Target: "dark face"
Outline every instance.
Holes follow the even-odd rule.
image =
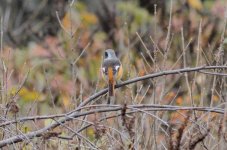
[[[104,58],[107,58],[108,57],[108,53],[109,52],[105,51],[104,56]]]
[[[112,58],[110,57],[115,58],[116,56],[114,50],[110,49],[109,49],[105,51],[104,56],[105,60],[107,58]]]

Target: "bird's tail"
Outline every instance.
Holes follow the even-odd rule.
[[[113,81],[109,80],[109,88],[108,86],[109,90],[109,96],[114,96],[114,86],[115,86]]]

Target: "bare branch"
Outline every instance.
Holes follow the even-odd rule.
[[[93,100],[106,93],[108,89],[104,89],[96,93],[83,101],[79,106],[78,108],[70,112],[64,117],[60,119],[56,122],[44,128],[25,134],[24,135],[20,134],[1,141],[0,142],[0,147],[3,147],[9,144],[11,144],[23,141],[25,135],[28,139],[31,139],[35,137],[40,137],[44,133],[51,130],[60,125],[75,118],[92,114],[97,113],[116,111],[119,111],[123,109],[123,106],[117,105],[113,108],[109,108],[93,109],[89,111],[82,112],[78,111],[86,107],[83,107]],[[133,79],[129,80],[115,86],[115,88],[117,88],[130,84],[152,78],[154,78],[167,75],[176,74],[181,74],[187,72],[191,72],[203,70],[214,69],[227,69],[227,66],[199,66],[201,67],[190,68],[186,68],[173,70],[163,71],[158,73],[150,74],[141,77],[137,77]],[[220,108],[200,107],[183,107],[179,106],[159,105],[129,105],[126,109],[135,108],[146,109],[146,111],[166,111],[187,110],[206,111],[224,114],[224,110]],[[30,118],[22,118],[22,120],[34,120],[34,116],[32,119],[32,117]],[[43,116],[39,118],[41,119],[45,119],[49,117],[48,116]],[[60,117],[66,115],[64,114],[60,114],[62,115],[57,115],[53,117]],[[137,110],[140,111],[142,110]]]
[[[187,72],[191,72],[203,70],[214,69],[227,69],[227,66],[199,66],[201,67],[187,68],[172,70],[164,71],[152,74],[144,75],[146,76],[136,77],[134,78],[121,83],[115,86],[115,88],[117,88],[133,83],[140,81],[146,80],[147,79],[154,78],[167,75],[176,74],[181,74]],[[85,100],[79,105],[79,108],[82,107],[86,105],[93,100],[107,93],[108,89],[106,88],[96,93]]]

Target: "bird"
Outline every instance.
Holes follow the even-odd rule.
[[[102,64],[101,68],[102,70],[102,74],[104,79],[108,84],[108,91],[109,97],[114,97],[115,95],[115,93],[114,88],[118,80],[119,81],[121,79],[123,72],[123,70],[121,62],[117,57],[114,50],[112,49],[108,49],[106,50],[105,50]],[[110,103],[110,100],[108,100],[108,103]]]

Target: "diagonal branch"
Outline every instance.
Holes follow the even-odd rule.
[[[174,74],[181,74],[187,72],[193,72],[202,70],[217,69],[227,69],[227,66],[199,66],[201,67],[187,68],[171,70],[164,71],[156,73],[145,75],[146,76],[136,77],[134,78],[121,83],[115,86],[115,88],[117,88],[130,84],[140,81],[146,80],[152,78]],[[79,106],[79,108],[84,106],[86,105],[93,100],[107,93],[108,89],[104,89],[96,93],[82,102]],[[77,111],[76,109],[75,111]]]
[[[22,135],[17,135],[4,140],[0,141],[0,148],[5,146],[11,144],[23,141],[25,135],[27,139],[31,139],[35,137],[39,137],[43,135],[46,132],[62,124],[75,118],[91,114],[97,113],[114,111],[118,111],[123,109],[123,106],[118,106],[114,108],[105,108],[92,110],[85,112],[80,112],[79,110],[83,109],[82,108],[93,100],[103,95],[108,91],[107,89],[103,89],[83,101],[78,107],[78,108],[70,112],[64,117],[60,119],[56,122],[48,126],[38,130]],[[186,68],[173,70],[163,71],[158,73],[150,74],[132,79],[126,81],[122,83],[115,86],[115,88],[117,88],[130,84],[152,78],[154,78],[167,75],[176,74],[181,74],[187,72],[191,72],[203,70],[214,69],[227,69],[227,66],[199,66],[201,67],[190,68]],[[186,109],[202,111],[207,111],[220,113],[224,114],[224,110],[220,109],[212,108],[202,108],[190,107],[186,108],[179,106],[178,108],[175,106],[174,107],[166,105],[167,108],[161,108],[161,106],[151,106],[154,108],[150,111],[173,111],[181,109]],[[146,108],[145,105],[139,106]],[[136,108],[136,106],[133,107]]]

